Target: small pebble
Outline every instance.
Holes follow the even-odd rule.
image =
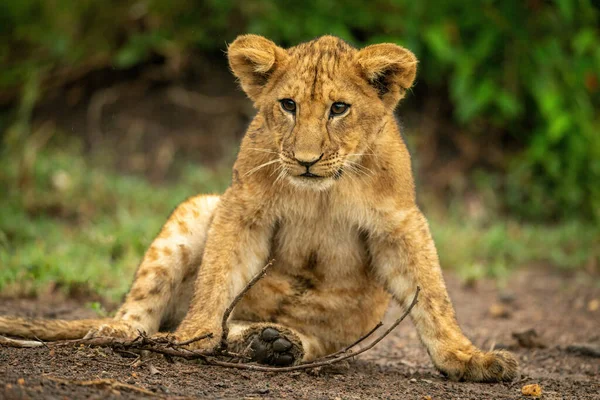
[[[516,297],[513,292],[501,292],[498,296],[498,298],[502,303],[509,304],[515,301]]]
[[[506,318],[510,317],[510,312],[508,308],[504,305],[500,303],[495,303],[490,306],[489,311],[490,315],[494,318]]]

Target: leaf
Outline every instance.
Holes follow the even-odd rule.
[[[526,396],[539,397],[542,395],[542,389],[540,385],[538,384],[532,384],[528,385],[522,386],[521,393]]]
[[[434,25],[425,31],[424,35],[425,41],[428,45],[431,51],[438,60],[447,63],[449,63],[456,59],[457,54],[456,47],[451,44],[448,39],[448,35],[447,35],[443,25]]]

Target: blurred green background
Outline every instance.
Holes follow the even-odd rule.
[[[456,269],[468,281],[487,275],[503,279],[514,267],[546,264],[569,269],[584,269],[598,277],[600,249],[600,2],[580,0],[434,1],[387,0],[332,2],[319,1],[213,0],[204,1],[162,0],[5,0],[0,3],[0,202],[0,289],[5,294],[33,294],[49,286],[69,289],[85,287],[113,299],[125,292],[138,261],[172,208],[186,197],[202,191],[220,192],[228,185],[230,168],[241,136],[254,111],[237,87],[226,65],[225,46],[241,33],[259,33],[286,47],[325,34],[337,35],[357,46],[380,42],[395,42],[411,49],[421,61],[416,85],[397,111],[414,158],[420,203],[429,217],[444,267]]]

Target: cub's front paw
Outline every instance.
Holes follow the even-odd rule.
[[[509,352],[502,350],[498,350],[490,352],[483,352],[477,349],[467,352],[459,351],[447,357],[444,363],[437,367],[450,379],[460,381],[483,382],[494,382],[511,381],[516,378],[518,370],[518,363],[514,356]]]
[[[135,325],[125,321],[115,321],[103,324],[90,330],[83,339],[89,339],[103,337],[134,339],[141,334],[145,334],[145,330],[141,326]]]
[[[256,333],[248,338],[251,360],[263,364],[277,366],[289,366],[297,363],[301,360],[302,354],[302,349],[299,340],[291,337],[289,339],[284,333],[273,327],[267,327]]]

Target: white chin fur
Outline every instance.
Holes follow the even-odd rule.
[[[288,176],[287,179],[291,184],[300,189],[306,190],[317,191],[323,191],[328,189],[334,184],[334,179],[330,178],[320,178],[322,179],[308,178],[296,177]]]

